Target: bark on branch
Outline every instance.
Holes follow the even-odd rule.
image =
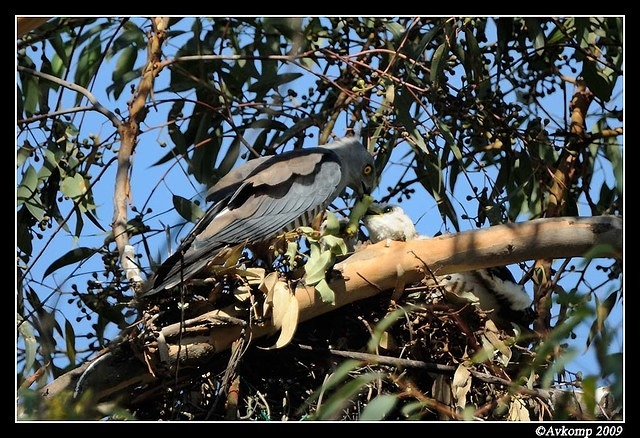
[[[127,203],[130,199],[130,184],[131,160],[135,150],[139,133],[139,126],[145,119],[147,114],[146,103],[152,96],[154,82],[161,70],[162,45],[167,37],[168,17],[157,17],[152,19],[153,32],[150,37],[148,44],[148,59],[140,81],[129,105],[129,117],[125,122],[118,125],[118,131],[120,138],[120,147],[118,153],[118,163],[113,201],[114,201],[114,211],[112,227],[122,266],[128,280],[134,283],[141,283],[143,279],[140,275],[133,247],[129,243],[129,237],[127,233]]]

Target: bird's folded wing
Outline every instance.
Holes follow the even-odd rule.
[[[327,206],[341,192],[342,170],[333,153],[321,148],[312,148],[293,152],[285,156],[274,156],[255,164],[242,182],[238,179],[246,173],[239,171],[210,190],[208,197],[217,200],[208,210],[187,236],[176,252],[161,265],[153,279],[153,286],[140,296],[148,296],[172,287],[195,276],[224,246],[247,242],[256,242],[274,237],[278,232],[310,222],[314,216]]]

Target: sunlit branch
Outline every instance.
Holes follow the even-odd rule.
[[[120,127],[122,123],[120,119],[113,113],[99,103],[95,96],[87,89],[74,83],[64,80],[54,76],[21,66],[17,66],[18,71],[21,71],[47,80],[79,93],[86,97],[92,104],[91,110],[99,112],[109,119],[116,128]]]

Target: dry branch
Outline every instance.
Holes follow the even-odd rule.
[[[328,283],[335,293],[335,303],[324,303],[313,287],[300,284],[295,291],[300,310],[299,321],[303,322],[346,305],[395,288],[398,283],[408,284],[420,281],[427,275],[439,275],[510,264],[537,258],[554,258],[581,257],[598,245],[610,249],[600,257],[622,258],[622,222],[620,218],[609,216],[600,217],[539,219],[522,223],[501,225],[482,230],[469,231],[425,240],[381,242],[368,246],[334,267],[341,273]],[[224,334],[212,332],[210,341],[216,351],[227,350],[244,328],[238,325],[231,327],[224,325]],[[211,312],[200,318],[240,318],[238,311],[232,307]],[[277,329],[269,324],[252,328],[252,338],[273,334]]]

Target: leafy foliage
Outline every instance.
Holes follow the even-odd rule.
[[[376,154],[379,201],[417,202],[435,234],[557,215],[622,215],[623,184],[622,129],[623,19],[619,17],[452,17],[170,18],[164,28],[151,18],[72,18],[56,17],[17,40],[17,98],[16,183],[18,385],[39,387],[90,359],[139,318],[127,268],[122,267],[123,238],[135,248],[135,262],[147,276],[202,213],[205,192],[240,161],[327,141],[331,137],[357,131]],[[591,387],[596,379],[609,380],[618,397],[622,388],[622,353],[608,349],[619,327],[610,327],[611,316],[622,312],[622,261],[599,264],[587,257],[583,266],[559,259],[551,265],[522,263],[522,278],[534,291],[540,317],[535,326],[545,341],[530,345],[538,382],[546,387],[564,384]],[[345,414],[340,404],[319,406],[308,418],[363,418],[425,419],[434,407],[429,400],[393,398],[398,383],[387,368],[372,370],[358,361],[356,377],[334,401],[352,398],[382,378],[377,397],[363,397],[358,409]],[[570,354],[584,348],[595,349],[600,368],[595,374],[567,380]],[[55,411],[30,401],[27,418],[96,418],[96,412]],[[172,417],[180,408],[168,408],[174,399],[137,413],[148,418]],[[114,180],[126,195],[125,236],[116,231],[121,206],[114,195]],[[587,345],[575,345],[573,338],[583,320],[589,325]],[[323,383],[308,377],[299,387],[312,392]],[[132,133],[135,154],[124,156],[128,132]],[[448,353],[447,363],[462,363],[462,351]],[[346,369],[333,364],[318,369],[328,375]],[[518,417],[519,405],[510,404],[512,418]],[[441,342],[454,343],[446,329]],[[203,376],[195,393],[209,385]],[[479,397],[482,390],[474,386],[470,392]],[[140,96],[145,104],[139,110],[135,103]],[[338,200],[335,214],[347,201]],[[175,396],[186,406],[190,400]]]

